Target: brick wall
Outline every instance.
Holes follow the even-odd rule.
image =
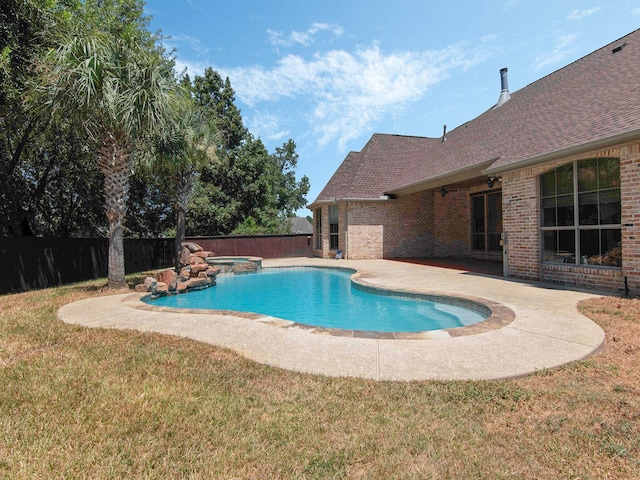
[[[425,257],[433,255],[433,192],[420,192],[388,201],[378,202],[339,202],[339,245],[346,258],[358,259],[371,258],[390,258]],[[315,257],[334,258],[336,252],[329,249],[328,205],[321,208],[323,221],[322,242],[322,250],[313,249]]]
[[[425,257],[433,255],[433,196],[431,192],[420,192],[384,202],[350,202],[345,205],[345,216],[349,223],[347,234],[346,255],[350,258],[398,258]]]
[[[468,257],[471,252],[471,215],[469,189],[451,189],[443,198],[438,191],[433,191],[434,205],[434,257]]]
[[[622,224],[622,282],[626,276],[630,290],[634,295],[640,294],[640,144],[625,145],[619,149],[619,156],[621,160],[621,180]]]
[[[584,288],[595,289],[614,292],[618,291],[622,291],[624,283],[624,276],[622,270],[613,268],[602,268],[583,266],[577,266],[557,264],[541,264],[541,279],[545,281]]]
[[[501,257],[500,253],[490,252],[484,255],[471,250],[471,209],[470,194],[488,190],[485,183],[480,182],[475,186],[468,188],[452,188],[443,198],[440,194],[439,189],[420,192],[381,202],[339,202],[339,236],[340,248],[348,259],[379,258],[480,257],[498,261]],[[333,258],[337,252],[328,250],[328,206],[322,206],[323,228],[323,250],[313,250],[316,257]]]
[[[510,172],[502,175],[503,211],[503,229],[507,237],[507,252],[509,276],[517,278],[538,280],[540,276],[540,253],[538,185],[538,175],[551,167],[548,166],[531,168],[514,172]]]

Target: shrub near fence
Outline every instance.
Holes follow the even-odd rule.
[[[30,290],[97,278],[106,277],[108,270],[108,238],[53,238],[31,237],[2,237],[0,241],[0,294]],[[219,256],[260,256],[264,258],[272,258],[302,256],[311,256],[311,237],[307,235],[267,235],[246,237],[190,237],[188,240],[202,245],[204,249],[212,251]],[[124,238],[125,272],[130,273],[171,267],[174,263],[174,246],[175,242],[174,238],[152,239]]]

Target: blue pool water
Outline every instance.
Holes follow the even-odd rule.
[[[151,305],[184,308],[243,311],[268,315],[309,325],[340,329],[385,332],[414,332],[458,327],[479,322],[487,318],[481,314],[464,308],[441,303],[435,303],[421,298],[398,295],[382,295],[366,291],[353,285],[349,277],[353,274],[353,270],[304,267],[306,268],[279,268],[263,269],[257,273],[237,275],[218,275],[216,286],[182,295],[167,296],[152,300],[148,296],[142,299]]]

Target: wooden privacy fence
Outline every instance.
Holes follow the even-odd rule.
[[[98,278],[106,277],[108,269],[108,240],[104,238],[53,238],[31,237],[2,237],[0,241],[0,294],[25,291]],[[190,237],[186,240],[200,244],[205,250],[209,250],[220,256],[259,256],[265,258],[312,256],[311,235],[273,235],[238,237]],[[125,238],[124,243],[126,273],[132,273],[170,267],[174,265],[174,238],[149,239]]]
[[[302,234],[292,234],[290,235],[270,235],[223,237],[190,237],[186,239],[200,245],[205,250],[213,252],[217,256],[255,256],[267,258],[306,257],[312,256],[312,235]]]

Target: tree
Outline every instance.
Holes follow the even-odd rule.
[[[291,138],[281,147],[277,147],[275,152],[272,157],[276,168],[276,183],[277,195],[276,208],[280,214],[287,218],[293,216],[296,211],[306,205],[306,196],[310,187],[308,176],[303,176],[299,182],[296,180],[295,171],[299,157],[295,150],[296,146],[295,142]]]
[[[243,233],[277,233],[281,228],[284,218],[306,204],[305,196],[309,188],[308,178],[304,177],[299,183],[294,179],[298,156],[295,151],[295,143],[291,140],[287,142],[271,156],[260,139],[255,139],[243,124],[241,113],[234,103],[235,95],[228,78],[223,81],[219,74],[211,68],[207,68],[203,77],[196,76],[192,85],[188,78],[184,81],[184,86],[190,86],[195,102],[211,121],[219,135],[218,162],[205,164],[201,169],[188,217],[187,232],[192,235]]]
[[[39,131],[41,126],[33,116],[26,112],[22,101],[26,87],[32,73],[30,67],[33,60],[48,43],[41,33],[47,24],[49,10],[47,2],[38,0],[5,0],[0,12],[0,235],[19,235],[32,233],[28,223],[28,216],[22,200],[28,193],[21,176],[21,163],[29,149],[33,133]]]
[[[95,221],[104,215],[100,207],[102,203],[94,186],[102,182],[86,132],[63,115],[55,115],[50,111],[26,110],[24,100],[29,94],[29,86],[38,74],[32,66],[49,48],[55,48],[75,33],[85,37],[98,32],[117,38],[123,35],[133,36],[151,50],[156,49],[155,38],[147,30],[149,19],[143,16],[143,0],[3,0],[0,10],[0,235],[52,235],[57,236],[106,235],[104,222]]]
[[[177,111],[177,122],[166,125],[152,140],[152,152],[157,161],[152,162],[153,170],[166,179],[173,202],[176,219],[175,246],[175,266],[177,271],[180,267],[179,260],[181,248],[185,238],[186,222],[186,216],[191,199],[193,195],[199,167],[214,162],[216,158],[215,149],[216,133],[211,126],[212,122],[207,118],[202,109],[198,109],[190,97],[186,96],[176,105]]]
[[[219,74],[211,68],[206,68],[203,76],[196,76],[191,87],[196,104],[202,109],[213,124],[212,126],[218,133],[220,140],[219,145],[223,153],[231,151],[239,147],[245,141],[248,131],[244,125],[240,111],[235,104],[235,94],[228,77],[223,81]]]
[[[36,90],[45,100],[41,103],[54,114],[62,114],[84,126],[97,148],[97,164],[104,178],[105,207],[108,224],[109,248],[109,289],[125,288],[123,234],[130,175],[133,170],[133,155],[137,140],[145,133],[158,129],[171,120],[176,87],[171,64],[156,50],[149,47],[136,29],[125,29],[118,38],[98,32],[70,37],[56,49],[52,49],[39,65],[42,80]]]

